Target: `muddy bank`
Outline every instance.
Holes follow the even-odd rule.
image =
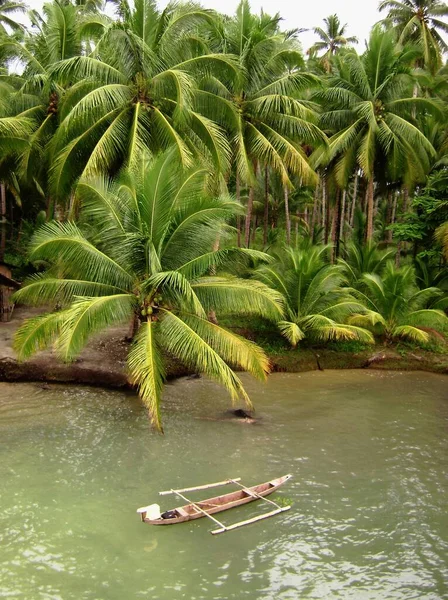
[[[129,386],[125,370],[129,343],[125,340],[128,333],[128,327],[116,327],[94,337],[89,344],[74,362],[67,364],[60,361],[53,351],[41,352],[31,359],[25,362],[19,362],[13,349],[13,339],[16,331],[24,319],[40,314],[40,310],[25,308],[15,308],[12,320],[7,323],[0,323],[0,381],[18,381],[71,382],[99,386],[118,388]],[[167,359],[167,377],[171,379],[182,376],[189,375],[190,371],[180,363]]]
[[[127,327],[116,327],[96,336],[72,364],[63,364],[52,351],[42,352],[29,361],[22,363],[18,362],[12,346],[15,332],[23,320],[40,313],[36,309],[17,308],[10,323],[0,323],[0,381],[33,381],[75,383],[117,388],[129,386],[125,370],[126,360],[129,344],[125,339],[128,332]],[[417,370],[448,374],[448,356],[436,354],[420,350],[399,353],[394,349],[378,347],[356,353],[336,351],[327,349],[311,350],[289,350],[276,354],[271,354],[272,369],[276,372],[303,372],[316,370],[369,368],[391,370]],[[171,379],[191,374],[187,368],[177,361],[167,359],[167,377]]]

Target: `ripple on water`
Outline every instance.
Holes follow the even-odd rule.
[[[133,598],[207,600],[269,599],[438,600],[448,597],[448,525],[446,516],[448,484],[448,404],[446,379],[436,375],[352,371],[272,376],[265,388],[244,378],[257,410],[257,424],[249,426],[228,418],[228,399],[222,390],[206,380],[184,380],[168,386],[164,400],[166,437],[152,433],[144,410],[132,394],[87,388],[0,384],[1,501],[0,518],[0,596],[30,600],[129,600]],[[134,512],[137,506],[157,501],[158,490],[237,476],[250,483],[291,471],[295,478],[276,496],[294,504],[289,513],[215,538],[207,532],[214,526],[204,521],[166,528],[142,526]],[[248,518],[268,509],[258,503],[221,516],[225,523]],[[162,507],[169,508],[173,500],[164,496]]]

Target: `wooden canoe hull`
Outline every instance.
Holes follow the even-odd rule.
[[[211,515],[233,508],[247,504],[258,499],[257,496],[252,496],[243,489],[237,491],[196,502],[194,503]],[[192,504],[189,504],[172,509],[178,516],[166,519],[161,518],[157,519],[148,519],[144,514],[142,519],[145,523],[153,525],[170,525],[177,524],[205,517],[204,513],[197,511]],[[270,495],[290,479],[293,475],[287,475],[268,482],[247,488],[249,490],[263,497]]]

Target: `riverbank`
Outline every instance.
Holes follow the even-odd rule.
[[[46,351],[38,354],[31,360],[22,363],[18,361],[12,346],[15,332],[24,319],[40,314],[38,310],[20,307],[15,310],[12,321],[0,324],[0,381],[31,381],[77,383],[115,388],[120,388],[128,386],[125,368],[129,342],[125,340],[128,332],[127,327],[116,327],[96,336],[73,363],[65,364],[58,360],[53,351]],[[420,349],[403,347],[397,348],[371,347],[358,350],[344,350],[337,347],[293,350],[285,347],[264,347],[270,357],[273,372],[288,372],[292,373],[331,369],[353,369],[364,368],[390,370],[413,371],[417,370],[444,374],[448,374],[448,354],[438,354]],[[168,360],[167,369],[167,378],[172,379],[192,374],[190,370],[178,362]]]

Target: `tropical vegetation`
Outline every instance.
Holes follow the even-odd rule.
[[[439,0],[382,1],[365,50],[359,50],[349,28],[332,14],[313,30],[318,39],[304,54],[300,28],[284,30],[280,14],[253,13],[247,0],[242,0],[233,16],[222,15],[196,2],[171,2],[163,9],[153,0],[113,3],[88,2],[53,0],[30,12],[23,2],[0,2],[0,260],[7,263],[22,286],[15,296],[15,303],[42,305],[43,314],[21,326],[14,343],[21,360],[50,345],[63,360],[73,360],[94,333],[118,322],[129,325],[128,374],[159,429],[165,357],[174,356],[194,370],[215,377],[233,397],[249,399],[232,367],[264,379],[270,368],[265,352],[233,330],[239,318],[272,325],[292,348],[350,341],[374,343],[446,344],[448,275],[448,68],[446,64],[448,4]]]

